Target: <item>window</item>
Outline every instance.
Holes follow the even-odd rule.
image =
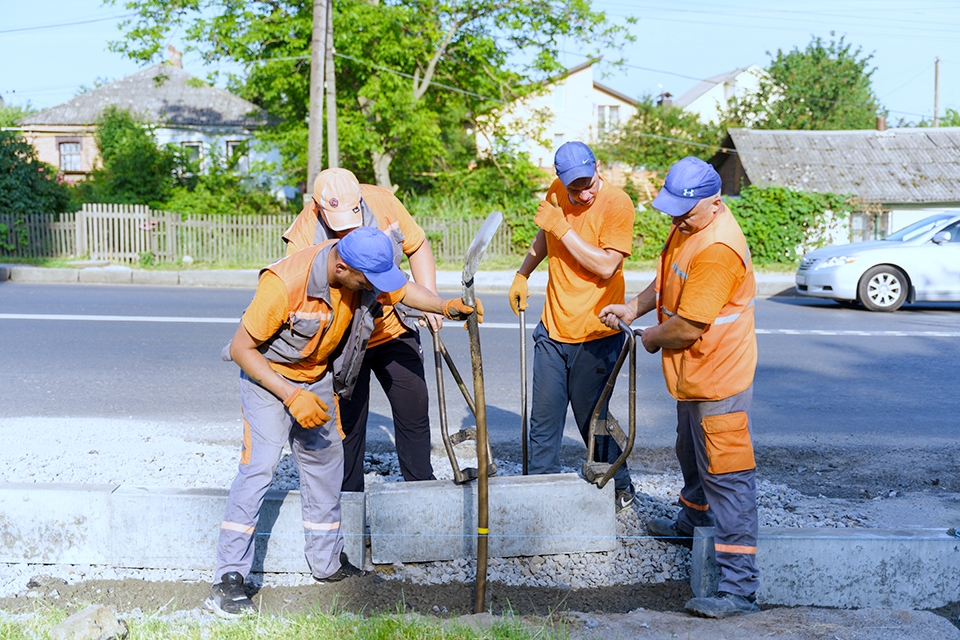
[[[77,172],[81,171],[81,142],[61,142],[59,145],[60,163],[59,167],[62,172]]]
[[[195,163],[199,165],[202,161],[202,144],[199,142],[182,142],[181,145],[186,160],[190,163]]]
[[[597,107],[598,121],[598,132],[601,133],[612,129],[619,125],[620,120],[619,105],[600,105]]]
[[[951,233],[950,243],[960,243],[960,222],[957,222],[943,230]]]
[[[226,155],[228,160],[235,160],[236,164],[235,166],[238,173],[245,174],[249,172],[249,157],[247,153],[248,144],[247,141],[226,141]]]

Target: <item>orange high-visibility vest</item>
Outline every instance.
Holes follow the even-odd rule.
[[[722,243],[735,251],[746,267],[745,278],[732,297],[722,308],[714,323],[709,325],[698,340],[685,349],[662,349],[662,366],[668,390],[675,399],[690,401],[714,401],[730,397],[745,390],[752,384],[757,362],[757,348],[754,317],[755,276],[744,236],[733,214],[725,207],[706,228],[692,234],[682,234],[673,225],[660,258],[656,283],[658,323],[676,314],[682,297],[687,275],[696,256],[712,244]],[[675,246],[674,262],[665,265],[665,258]]]

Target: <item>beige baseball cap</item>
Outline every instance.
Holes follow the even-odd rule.
[[[333,231],[340,231],[362,226],[362,215],[360,207],[361,194],[358,180],[351,171],[339,167],[322,171],[316,177],[313,189],[313,198],[319,207],[325,222]]]

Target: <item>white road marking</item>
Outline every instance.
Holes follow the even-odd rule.
[[[142,316],[43,314],[18,314],[0,313],[0,319],[19,320],[89,321],[116,322],[222,324],[237,324],[240,318],[194,317]],[[902,330],[880,331],[800,329],[757,329],[756,333],[760,335],[836,336],[879,337],[960,337],[960,331],[906,331]],[[481,325],[482,329],[518,330],[519,323],[486,322]],[[461,327],[463,323],[446,320],[444,326]],[[525,329],[533,331],[537,325],[528,323]],[[646,326],[633,326],[634,329],[646,329]]]

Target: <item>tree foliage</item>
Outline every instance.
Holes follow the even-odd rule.
[[[468,121],[537,87],[535,81],[560,71],[559,48],[563,42],[578,41],[596,49],[617,48],[630,37],[623,26],[609,23],[604,14],[593,11],[589,0],[459,0],[333,0],[337,76],[337,97],[342,164],[354,170],[362,179],[388,185],[395,181],[405,184],[422,172],[451,169],[462,144],[470,144],[459,132]],[[240,63],[244,72],[230,79],[231,89],[282,120],[262,137],[280,147],[288,175],[302,178],[306,171],[312,0],[105,0],[137,12],[137,17],[121,26],[125,35],[111,47],[134,59],[148,61],[157,57],[173,32],[182,32],[188,48],[199,52],[208,63],[224,60]]]
[[[769,79],[761,80],[759,92],[733,105],[728,116],[732,123],[763,129],[820,130],[873,129],[880,105],[873,91],[871,78],[876,69],[870,66],[873,54],[864,55],[860,47],[855,48],[843,38],[826,42],[815,36],[803,51],[796,47],[787,53],[778,49],[770,64],[766,69]]]
[[[92,172],[88,180],[78,183],[76,188],[79,198],[84,201],[123,204],[150,204],[157,205],[169,197],[176,182],[176,170],[180,165],[178,151],[172,146],[158,147],[152,127],[138,121],[126,110],[111,105],[105,108],[98,120],[95,138],[100,154],[102,164]]]
[[[27,116],[37,112],[29,103],[25,106],[21,106],[5,104],[0,100],[0,127],[17,127],[20,120]]]
[[[60,181],[56,167],[39,161],[35,149],[20,136],[12,132],[0,131],[0,213],[14,215],[13,227],[0,223],[0,249],[10,251],[27,241],[22,223],[23,215],[36,213],[58,213],[72,210],[72,203],[68,187]]]
[[[642,167],[653,170],[666,169],[685,156],[694,156],[704,159],[711,157],[719,147],[726,130],[715,124],[701,122],[695,114],[676,107],[655,104],[653,98],[647,94],[637,103],[638,112],[623,125],[604,135],[599,144],[592,147],[599,160],[606,162],[621,162],[636,167]]]

